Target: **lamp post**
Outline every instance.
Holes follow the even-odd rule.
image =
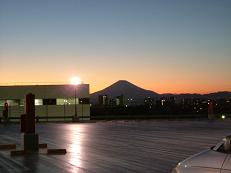
[[[83,100],[80,101],[82,107],[81,112],[82,112],[81,117],[82,115],[81,119],[83,120]]]
[[[77,111],[76,98],[76,84],[75,86],[75,90],[74,88],[75,92],[75,118],[77,118]]]
[[[73,77],[71,80],[71,84],[74,85],[74,96],[75,102],[74,100],[75,108],[75,112],[73,120],[76,121],[74,120],[78,120],[77,113],[77,106],[76,99],[77,95],[76,97],[77,93],[76,95],[77,91],[77,84],[78,86],[81,82],[80,78],[78,77]]]
[[[66,104],[67,100],[65,98],[64,101],[64,120],[65,122],[66,110]]]

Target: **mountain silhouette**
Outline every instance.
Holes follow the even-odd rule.
[[[176,98],[176,99],[189,98],[207,99],[226,99],[231,98],[231,92],[225,91],[221,91],[212,93],[205,94],[201,94],[193,93],[195,94],[190,93],[180,94],[170,94],[172,93],[164,94],[159,94],[160,98],[163,97],[170,97],[172,96]]]
[[[132,98],[136,103],[143,103],[144,99],[145,98],[150,97],[154,98],[158,97],[158,94],[155,92],[141,88],[125,80],[120,80],[116,82],[108,87],[104,89],[91,94],[90,99],[91,99],[91,103],[96,104],[98,103],[98,97],[101,95],[107,95],[109,99],[112,99],[117,97],[118,96],[123,95],[125,100]]]
[[[91,94],[90,96],[90,100],[92,104],[98,104],[98,99],[100,95],[107,95],[109,99],[114,99],[118,96],[123,95],[125,103],[128,99],[133,99],[134,103],[139,104],[143,104],[145,98],[150,97],[155,99],[159,99],[163,97],[175,97],[176,99],[189,98],[210,99],[224,99],[231,98],[231,92],[227,91],[216,92],[212,93],[205,94],[201,94],[193,93],[195,94],[190,93],[180,94],[170,94],[172,93],[159,94],[150,90],[147,90],[139,87],[125,80],[120,80],[107,87],[104,89]]]
[[[231,98],[231,92],[225,91],[221,91],[219,92],[211,93],[203,95],[211,99],[220,99]]]

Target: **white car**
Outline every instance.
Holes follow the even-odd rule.
[[[172,173],[231,173],[231,135],[228,135],[219,143],[215,146],[209,149],[192,156],[179,163],[178,164],[173,170]]]

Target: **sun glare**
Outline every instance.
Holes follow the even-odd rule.
[[[76,77],[72,77],[70,83],[73,85],[77,85],[81,84],[81,80],[80,77],[74,76]]]

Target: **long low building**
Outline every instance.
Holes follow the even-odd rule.
[[[0,116],[2,116],[3,111],[5,103],[8,103],[8,117],[11,119],[19,119],[20,115],[24,113],[24,103],[26,94],[31,93],[35,95],[35,109],[36,115],[39,119],[43,120],[43,119],[47,120],[54,119],[67,119],[72,117],[76,115],[80,120],[83,119],[85,120],[90,119],[90,105],[89,96],[90,98],[89,89],[89,84],[70,85],[66,84],[67,85],[27,85],[17,86],[19,85],[13,86],[0,86]]]

